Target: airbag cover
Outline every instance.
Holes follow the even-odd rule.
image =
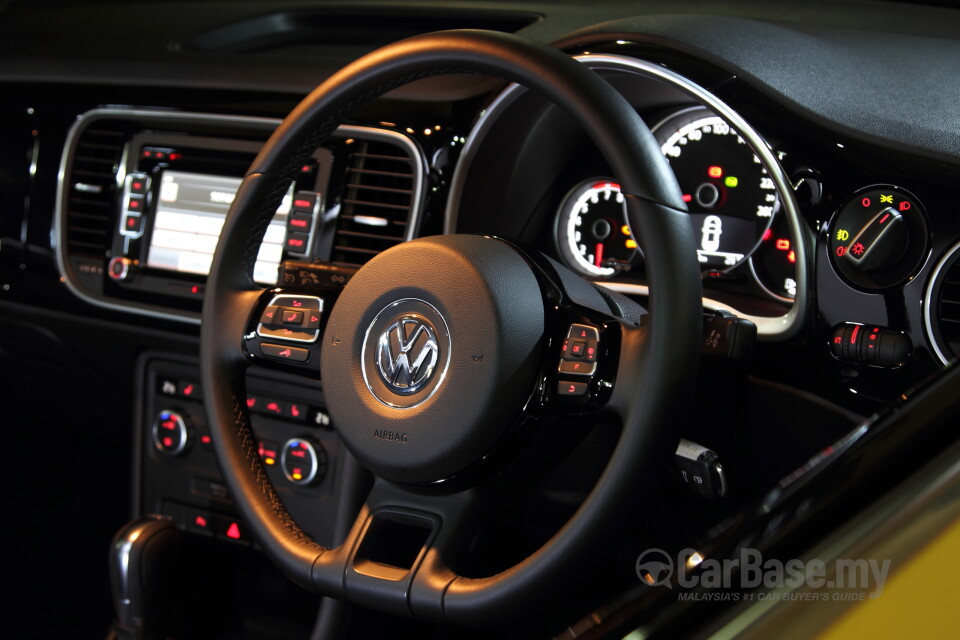
[[[544,304],[538,281],[524,257],[510,245],[494,237],[451,235],[420,239],[393,247],[374,258],[352,278],[333,307],[324,335],[321,369],[325,395],[335,426],[349,449],[362,464],[383,478],[399,483],[426,484],[452,477],[481,458],[494,447],[515,420],[534,388],[544,327]]]

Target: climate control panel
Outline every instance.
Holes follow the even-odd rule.
[[[218,470],[212,433],[206,422],[197,362],[165,354],[143,357],[140,366],[140,400],[138,433],[139,489],[136,499],[137,514],[159,513],[174,519],[180,530],[237,544],[249,543],[247,528],[234,507],[232,498]],[[337,499],[342,479],[342,449],[325,406],[319,384],[280,372],[255,370],[247,376],[245,402],[266,472],[287,509],[310,535],[323,544],[334,543]]]

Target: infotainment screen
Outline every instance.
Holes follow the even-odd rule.
[[[156,209],[153,219],[153,230],[149,242],[147,261],[148,267],[205,275],[209,273],[213,255],[226,214],[242,181],[238,178],[180,171],[166,170],[161,175]],[[254,280],[263,284],[276,284],[286,236],[286,220],[291,207],[293,188],[291,184],[291,190],[284,198],[275,216],[269,225],[258,255],[254,270]]]

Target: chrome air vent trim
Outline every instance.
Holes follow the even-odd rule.
[[[941,310],[941,304],[943,296],[943,287],[950,273],[960,265],[960,242],[950,248],[936,264],[930,276],[923,299],[924,328],[933,351],[940,363],[945,366],[956,358],[956,354],[952,353],[949,345],[949,341],[944,337],[941,325],[944,315]]]
[[[341,196],[340,207],[333,243],[331,263],[355,267],[361,266],[375,255],[390,247],[413,238],[417,229],[419,205],[422,192],[423,172],[417,170],[418,162],[421,168],[423,163],[411,148],[403,148],[389,142],[395,149],[399,148],[404,155],[392,155],[373,139],[363,141],[363,149],[350,152],[347,163],[346,178]]]

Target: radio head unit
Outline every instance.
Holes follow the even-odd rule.
[[[67,287],[86,301],[103,307],[198,324],[206,279],[224,220],[247,170],[280,120],[242,116],[172,112],[111,107],[86,112],[70,130],[62,159],[56,211],[57,261]],[[253,280],[265,286],[276,285],[283,261],[311,264],[318,261],[355,269],[384,249],[416,236],[425,194],[426,161],[422,150],[410,136],[392,129],[342,125],[296,169],[289,187],[267,229],[254,267]]]
[[[124,177],[119,220],[107,273],[116,284],[132,291],[183,297],[196,297],[201,295],[224,220],[242,181],[243,174],[260,147],[258,142],[194,136],[188,138],[167,134],[145,133],[133,137],[128,172]],[[316,254],[316,242],[332,159],[330,150],[320,148],[301,168],[268,227],[254,267],[254,281],[266,285],[276,284],[279,264],[286,258],[310,261]]]

